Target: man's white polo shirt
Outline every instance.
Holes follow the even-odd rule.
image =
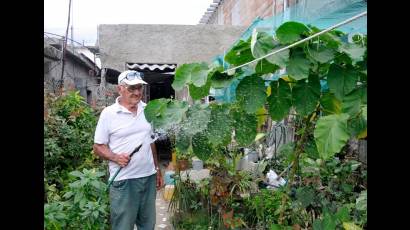
[[[94,139],[94,143],[101,144],[106,144],[114,154],[125,153],[130,154],[138,145],[142,143],[142,146],[139,151],[133,155],[128,165],[122,169],[115,179],[115,181],[127,179],[138,178],[152,175],[156,172],[151,149],[150,144],[155,141],[151,124],[147,122],[143,111],[146,105],[146,104],[140,100],[136,116],[123,106],[118,103],[119,97],[118,97],[113,105],[104,108],[100,115],[100,117],[96,129]],[[119,165],[109,160],[110,179],[112,177],[119,167]]]

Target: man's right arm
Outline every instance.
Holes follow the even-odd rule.
[[[128,163],[130,159],[130,157],[126,154],[114,154],[109,148],[106,144],[98,144],[96,142],[93,146],[94,153],[100,157],[106,160],[112,161],[118,164],[122,167],[125,167]]]

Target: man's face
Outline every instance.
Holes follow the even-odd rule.
[[[119,92],[121,96],[127,104],[137,105],[140,101],[142,98],[143,86],[142,84],[138,84],[136,85],[120,85],[120,92]]]

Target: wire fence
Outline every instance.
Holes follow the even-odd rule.
[[[295,141],[295,128],[294,123],[285,123],[284,121],[278,122],[271,126],[267,133],[264,144],[265,144],[265,154],[267,158],[272,158],[277,159],[280,153],[279,152],[280,148],[284,145]],[[353,138],[348,141],[348,154],[355,156],[358,161],[367,165],[367,140],[360,140]]]

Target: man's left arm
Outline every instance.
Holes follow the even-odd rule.
[[[160,189],[164,184],[164,183],[160,167],[159,162],[157,156],[157,152],[155,143],[151,143],[151,148],[154,161],[154,164],[157,172],[156,175],[156,183],[157,189]]]

